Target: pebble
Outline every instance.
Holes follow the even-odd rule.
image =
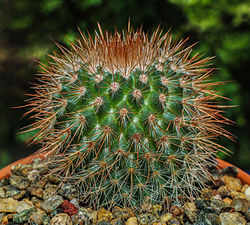
[[[247,212],[245,214],[246,219],[249,223],[250,221],[250,207]]]
[[[16,186],[18,189],[23,190],[28,188],[29,184],[28,180],[25,178],[21,176],[13,175],[9,178],[10,185]]]
[[[232,199],[231,199],[227,197],[228,198],[223,199],[222,201],[228,204],[229,205],[231,205]]]
[[[239,199],[233,199],[231,205],[231,207],[235,209],[236,211],[243,212],[243,213],[247,212],[248,208],[248,201],[245,199],[237,198]]]
[[[158,218],[159,216],[159,214],[162,210],[162,205],[158,204],[154,204],[152,207],[153,212]]]
[[[35,208],[37,209],[33,211],[28,221],[30,224],[35,223],[36,225],[40,225],[42,224],[44,219],[47,215],[46,215],[45,211],[42,210],[38,208]]]
[[[86,208],[80,208],[78,211],[78,213],[72,216],[72,220],[73,224],[78,224],[76,223],[83,224],[89,224],[92,218],[90,218],[90,214]]]
[[[69,215],[65,213],[60,213],[56,215],[51,219],[50,224],[53,225],[73,225],[72,221]]]
[[[200,197],[205,200],[209,200],[213,195],[213,194],[212,190],[207,188],[203,188],[201,191],[201,193]]]
[[[140,211],[141,213],[146,212],[150,212],[152,208],[152,204],[150,203],[148,199],[147,199],[141,204],[140,209]]]
[[[104,220],[104,221],[109,222],[112,218],[113,217],[111,212],[103,208],[99,208],[101,209],[98,209],[97,214],[97,222],[100,222]]]
[[[243,192],[244,193],[247,188],[250,187],[248,184],[244,184],[242,187],[241,192]]]
[[[217,191],[218,191],[219,195],[223,198],[224,198],[230,195],[230,192],[227,187],[223,185],[224,186],[220,186]]]
[[[178,216],[184,213],[184,209],[182,207],[178,206],[171,206],[170,210],[168,211],[172,214],[174,215],[172,216]]]
[[[250,186],[249,186],[247,187],[246,187],[243,193],[244,193],[247,200],[250,201]]]
[[[138,222],[136,217],[131,217],[126,221],[126,225],[138,225]]]
[[[18,164],[13,166],[12,167],[12,175],[16,175],[21,176],[26,175],[21,172],[28,167],[29,169],[29,166],[27,165]],[[30,171],[32,169],[30,166]]]
[[[6,186],[4,187],[5,191],[5,198],[14,197],[12,198],[17,199],[22,196],[19,194],[21,194],[24,192],[20,190],[14,186],[10,185],[8,186]]]
[[[160,221],[165,222],[169,221],[173,216],[171,213],[167,213],[163,214],[160,218]]]
[[[2,219],[6,214],[4,213],[0,213],[0,223]]]
[[[241,186],[242,188],[240,180],[237,178],[232,177],[227,175],[226,175],[224,176],[223,176],[222,180],[223,180],[227,187],[230,191],[241,191]]]
[[[208,204],[207,201],[200,199],[196,199],[195,202],[195,204],[197,208],[198,209],[202,210],[203,209],[206,207],[207,207]]]
[[[18,223],[20,223],[27,222],[31,215],[34,210],[34,208],[28,208],[30,209],[26,209],[18,213],[13,216],[13,222]]]
[[[213,199],[211,200],[210,201],[210,206],[214,209],[219,212],[224,208],[230,207],[230,205],[220,200]]]
[[[20,212],[25,209],[28,209],[34,207],[33,203],[30,201],[26,199],[22,200],[23,201],[18,201],[12,198],[7,198],[5,199],[0,199],[0,212],[7,212],[11,213],[16,212]]]
[[[52,198],[56,193],[58,189],[58,186],[57,185],[53,185],[49,183],[48,182],[45,186],[45,188],[43,198],[45,199]]]
[[[0,187],[0,198],[5,198],[5,189],[2,187]]]
[[[31,182],[34,183],[39,180],[40,174],[40,172],[38,170],[34,169],[30,171],[29,171],[27,175],[27,179]]]
[[[246,225],[247,223],[245,219],[244,219],[240,213],[236,212],[232,213],[226,212],[219,215],[219,220],[221,224],[222,225]]]
[[[31,198],[31,202],[35,205],[37,204],[40,205],[43,201],[43,200],[34,196]]]
[[[95,225],[112,225],[110,223],[104,220],[99,222]]]
[[[49,213],[56,209],[62,204],[64,200],[62,196],[56,195],[52,196],[52,197],[47,199],[40,205],[42,209],[43,209],[48,213]]]
[[[45,191],[41,188],[30,187],[29,189],[28,189],[31,194],[31,195],[35,196],[39,198],[43,198],[44,192]]]
[[[2,178],[0,181],[0,187],[7,185],[6,179],[7,180],[6,178]]]
[[[157,218],[153,215],[149,213],[144,213],[146,214],[140,214],[137,218],[140,224],[145,225],[150,225],[154,223],[155,222],[157,222]]]
[[[205,216],[205,222],[206,220],[207,224],[212,225],[219,225],[218,221],[218,217],[220,217],[216,214],[212,213],[206,213]]]
[[[158,204],[154,204],[152,207],[153,211],[154,211],[158,212],[162,210],[162,205]]]
[[[181,223],[177,218],[173,218],[169,220],[168,223],[170,225],[181,225]]]
[[[8,219],[10,220],[14,219],[13,218],[16,213],[11,213],[7,215]]]
[[[183,207],[184,207],[185,213],[188,218],[191,222],[193,222],[197,219],[197,215],[196,213],[197,209],[195,203],[193,202],[187,202],[189,203],[185,203]]]
[[[60,178],[57,176],[51,174],[47,176],[49,177],[48,178],[50,182],[56,184],[60,183]]]
[[[207,207],[202,210],[206,213],[212,213],[219,214],[219,212],[215,209],[214,209],[211,207]]]
[[[123,208],[116,206],[113,209],[113,216],[119,218],[120,218],[124,220],[128,219],[130,217],[136,216],[135,215],[132,209],[128,207],[123,207]]]
[[[32,182],[30,186],[32,187],[45,189],[46,184],[48,184],[48,179],[45,177],[43,177],[41,178],[35,182]]]
[[[230,194],[233,199],[236,198],[241,198],[245,199],[246,197],[244,193],[236,191],[231,191],[231,193]]]
[[[70,200],[71,200],[77,197],[76,191],[77,190],[73,188],[72,185],[68,184],[64,184],[58,191],[59,194],[64,197]]]
[[[50,220],[49,216],[45,216],[45,218],[43,220],[43,225],[50,225]]]
[[[4,225],[4,224],[8,224],[8,217],[6,216],[4,216],[0,222]]]
[[[114,219],[110,221],[110,224],[113,225],[124,225],[125,223],[120,219]]]
[[[220,171],[225,175],[228,175],[232,177],[237,177],[238,173],[238,169],[235,167],[229,166],[225,168]]]

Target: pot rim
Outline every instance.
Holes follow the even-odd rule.
[[[45,152],[41,153],[38,152],[30,155],[26,157],[16,161],[8,165],[0,170],[0,180],[4,178],[8,178],[11,174],[12,165],[13,166],[19,164],[27,164],[32,163],[35,158],[39,158],[41,159],[45,157],[48,153]],[[223,169],[227,167],[236,167],[238,171],[237,179],[238,178],[239,178],[243,184],[247,184],[250,185],[250,175],[246,173],[246,172],[235,166],[221,159],[217,158],[216,159],[217,163],[217,167],[220,169]]]

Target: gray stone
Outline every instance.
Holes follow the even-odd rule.
[[[51,219],[50,224],[53,225],[73,225],[72,221],[69,215],[65,213],[61,213],[56,215]]]
[[[43,194],[43,198],[46,199],[50,198],[57,194],[58,187],[57,185],[53,185],[49,183],[48,182],[45,186],[45,189]]]
[[[250,186],[248,186],[244,191],[244,193],[246,197],[247,200],[250,201]]]
[[[64,184],[58,191],[59,194],[64,197],[70,200],[71,200],[77,196],[76,189],[71,186],[73,185],[68,184]]]
[[[21,193],[21,189],[20,191],[17,187],[9,185],[10,186],[6,186],[4,187],[6,192],[5,193],[5,198],[13,197],[19,195]]]
[[[230,192],[227,187],[223,185],[224,186],[220,186],[217,191],[218,191],[219,195],[223,198],[228,197],[226,196],[230,196]]]
[[[226,203],[220,200],[216,199],[211,199],[210,202],[210,206],[217,211],[220,212],[222,209],[230,207],[231,206]]]
[[[246,213],[245,212],[245,217],[248,222],[250,222],[250,207]]]
[[[27,188],[29,185],[29,183],[27,179],[21,176],[13,175],[11,176],[10,176],[9,180],[10,184],[16,187],[21,190],[27,189]]]
[[[92,224],[91,221],[92,218],[90,218],[90,214],[86,208],[80,208],[78,211],[78,213],[72,216],[73,224]]]
[[[0,187],[7,185],[6,178],[2,178],[0,181]]]
[[[226,212],[219,215],[219,220],[221,225],[246,225],[247,223],[243,216],[240,213],[236,212],[232,213]]]
[[[135,215],[132,209],[128,207],[125,207],[121,208],[117,206],[115,206],[112,211],[114,218],[120,218],[124,220],[126,220],[131,217],[135,216]]]
[[[37,209],[33,211],[28,221],[30,224],[33,223],[39,225],[41,225],[46,217],[47,216],[45,212],[45,211],[42,210],[38,208],[35,208]]]
[[[18,213],[13,216],[13,222],[18,223],[20,223],[27,222],[31,215],[34,210],[34,208],[29,208],[31,209],[26,209]]]
[[[44,217],[42,223],[43,221],[43,225],[50,225],[50,220],[49,216],[46,216]]]
[[[29,171],[27,175],[27,177],[29,181],[34,183],[39,180],[40,176],[40,174],[38,170],[34,169],[30,171]]]
[[[196,199],[195,202],[196,207],[201,210],[202,210],[208,206],[208,202],[205,200],[200,199]]]
[[[5,187],[0,187],[0,198],[5,198],[5,192],[6,192],[4,188]]]
[[[0,213],[0,223],[2,219],[6,214],[4,213]]]
[[[233,199],[232,204],[231,202],[231,207],[235,209],[236,211],[243,212],[243,213],[247,212],[248,208],[248,201],[246,199],[242,199],[241,198],[237,199]]]
[[[43,198],[44,194],[44,190],[41,188],[30,187],[29,189],[28,189],[31,195],[34,196],[41,198]]]
[[[35,205],[35,204],[39,204],[43,203],[43,200],[40,199],[34,196],[31,198],[31,202]]]
[[[104,220],[101,221],[96,224],[97,225],[112,225],[110,223]]]
[[[52,196],[52,197],[47,199],[41,204],[41,208],[45,210],[48,214],[49,213],[58,208],[63,202],[64,201],[62,196],[56,195]]]
[[[179,222],[179,219],[175,218],[171,218],[168,222],[169,225],[181,225],[182,224],[180,220]]]
[[[220,217],[216,214],[212,213],[209,213],[205,214],[205,221],[210,225],[219,225],[219,221],[218,217]]]
[[[157,221],[157,218],[153,215],[149,213],[144,213],[146,214],[140,214],[137,219],[138,219],[139,223],[143,225],[146,224],[144,225],[148,224],[152,224]]]
[[[197,210],[194,202],[187,202],[189,203],[185,203],[183,207],[184,207],[185,213],[188,218],[191,222],[194,222],[197,218],[197,214],[196,212]]]
[[[120,219],[115,219],[110,222],[112,225],[125,225],[125,223]]]
[[[26,199],[25,199],[21,201],[14,200],[13,198],[7,198],[5,199],[0,199],[0,212],[6,212],[11,213],[20,212],[26,209],[32,208],[34,207],[33,203]]]

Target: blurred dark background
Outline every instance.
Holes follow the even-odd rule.
[[[30,123],[28,118],[21,118],[26,109],[13,109],[12,107],[24,105],[24,101],[29,97],[24,95],[32,92],[31,83],[35,82],[35,75],[38,70],[38,61],[46,62],[46,54],[58,51],[53,42],[57,42],[65,46],[69,45],[68,40],[73,40],[78,34],[78,30],[93,32],[97,27],[98,20],[103,28],[113,32],[115,26],[119,29],[126,27],[130,17],[132,26],[136,28],[143,24],[144,30],[149,31],[155,28],[160,24],[162,29],[166,31],[171,28],[172,35],[180,37],[190,37],[189,44],[199,41],[194,51],[204,52],[204,56],[216,56],[213,62],[216,68],[219,68],[214,75],[214,80],[225,81],[233,81],[219,87],[220,93],[232,100],[222,102],[227,105],[237,105],[237,107],[226,109],[226,116],[237,124],[226,128],[238,137],[235,142],[222,138],[218,141],[233,152],[232,157],[221,155],[224,159],[244,169],[250,169],[250,93],[249,88],[250,77],[249,73],[250,59],[250,1],[238,0],[41,0],[37,1],[27,0],[12,1],[8,0],[0,0],[0,168],[15,160],[28,155],[38,149],[36,145],[27,147],[25,142],[31,134],[18,134],[22,128]]]

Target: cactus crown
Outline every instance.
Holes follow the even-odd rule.
[[[71,44],[70,51],[60,45],[61,55],[49,55],[52,59],[48,66],[43,65],[43,71],[39,76],[40,83],[35,86],[35,93],[29,101],[31,117],[36,119],[28,130],[39,130],[33,141],[39,141],[42,145],[41,151],[49,152],[52,164],[56,165],[54,171],[61,178],[62,182],[69,182],[77,187],[79,191],[79,198],[90,205],[126,205],[135,206],[141,204],[146,198],[154,203],[163,201],[167,198],[178,201],[178,195],[193,196],[210,176],[206,166],[215,164],[214,159],[215,154],[221,147],[213,141],[219,134],[230,136],[220,125],[229,122],[221,114],[220,106],[214,105],[214,99],[220,95],[209,88],[220,83],[209,81],[213,69],[208,67],[211,58],[203,58],[198,54],[191,56],[192,46],[185,48],[186,40],[172,41],[172,36],[158,29],[150,35],[139,29],[134,31],[128,24],[128,29],[112,34],[102,31],[100,27],[93,38],[89,35],[81,34],[81,38]]]

